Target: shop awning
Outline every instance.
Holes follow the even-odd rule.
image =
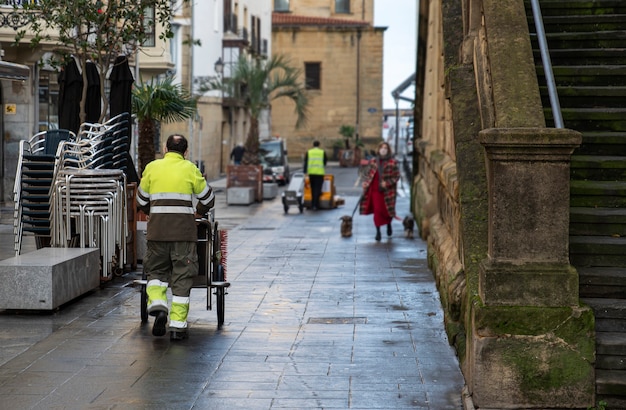
[[[20,64],[12,63],[4,61],[0,61],[0,79],[6,79],[10,80],[23,81],[28,80],[30,73],[30,69],[28,66]]]

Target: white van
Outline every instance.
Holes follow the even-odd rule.
[[[264,180],[270,182],[273,178],[281,185],[289,184],[290,178],[290,171],[287,156],[287,152],[284,140],[277,138],[268,139],[260,141],[259,152],[259,156],[264,169]]]

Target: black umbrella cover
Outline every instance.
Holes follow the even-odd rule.
[[[125,112],[131,113],[132,107],[131,96],[132,98],[132,86],[134,82],[134,78],[129,66],[128,59],[126,56],[118,56],[115,61],[109,77],[110,81],[110,96],[109,100],[110,108],[110,118]]]
[[[101,102],[100,79],[99,73],[97,67],[93,62],[87,62],[86,66],[87,84],[87,90],[85,106],[86,122],[93,123],[99,122],[101,111]]]
[[[83,80],[76,63],[73,58],[62,70],[58,78],[59,86],[59,128],[69,130],[77,133],[80,125],[80,103],[82,92]]]

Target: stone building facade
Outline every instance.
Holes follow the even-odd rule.
[[[467,385],[467,391],[477,408],[504,409],[586,408],[594,404],[594,313],[579,301],[578,276],[568,259],[569,174],[571,153],[581,141],[580,132],[546,127],[523,1],[467,0],[455,3],[432,0],[419,2],[418,67],[416,77],[416,108],[413,207],[422,237],[428,241],[428,262],[435,276],[444,309],[447,333],[458,353]]]
[[[385,28],[373,26],[373,0],[361,1],[332,1],[296,0],[288,2],[274,1],[272,33],[272,53],[285,55],[293,66],[302,70],[310,98],[309,120],[306,126],[299,129],[295,128],[296,117],[292,103],[281,99],[273,101],[271,109],[271,129],[273,135],[286,139],[290,159],[300,159],[315,139],[320,140],[322,147],[329,151],[335,142],[343,140],[338,131],[343,124],[355,127],[355,138],[363,142],[368,150],[381,140],[383,116],[382,107],[383,43]]]

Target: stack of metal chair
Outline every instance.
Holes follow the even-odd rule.
[[[57,173],[52,196],[52,246],[63,247],[100,248],[102,264],[102,279],[107,280],[121,271],[126,257],[126,237],[128,232],[126,195],[125,191],[126,181],[124,173],[120,170],[98,169],[63,169]]]
[[[123,150],[125,155],[129,143],[129,121],[127,113],[113,118],[105,123],[83,123],[75,140],[62,142],[57,150],[54,181],[51,191],[51,245],[59,247],[99,247],[102,263],[101,280],[110,280],[114,274],[121,274],[126,257],[126,239],[128,232],[126,193],[126,155],[120,157],[119,152]]]
[[[20,141],[18,163],[13,191],[14,207],[14,248],[17,256],[21,253],[22,242],[24,233],[35,235],[37,248],[48,246],[50,242],[50,191],[54,178],[55,154],[59,145],[62,141],[75,140],[76,136],[73,132],[66,130],[48,130],[36,134],[28,140]]]

